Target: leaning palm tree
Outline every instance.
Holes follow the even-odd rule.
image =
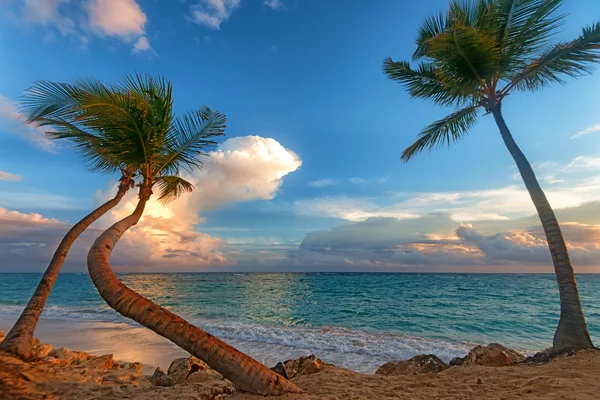
[[[402,160],[407,161],[421,151],[462,139],[476,123],[482,109],[486,115],[492,114],[499,128],[502,139],[516,164],[537,211],[547,239],[558,283],[561,306],[560,319],[553,341],[553,351],[557,352],[569,348],[583,349],[593,347],[583,313],[575,277],[565,242],[555,215],[527,159],[514,140],[502,114],[502,104],[509,94],[519,91],[538,91],[554,83],[564,83],[564,77],[574,77],[589,72],[593,64],[600,61],[600,22],[584,28],[582,34],[572,41],[549,45],[549,39],[555,34],[565,16],[556,14],[563,0],[456,0],[451,3],[447,13],[435,15],[424,22],[419,31],[413,61],[419,62],[415,69],[406,61],[394,61],[390,58],[385,59],[383,68],[388,77],[403,84],[412,97],[428,99],[439,105],[455,107],[455,111],[448,116],[426,127],[415,142],[402,153]]]
[[[106,87],[94,85],[90,86],[88,81],[79,81],[72,85],[43,81],[39,81],[27,91],[21,102],[23,112],[28,122],[41,127],[52,128],[46,135],[51,139],[61,139],[63,131],[87,129],[86,139],[75,141],[75,147],[89,162],[92,170],[101,172],[110,173],[120,170],[122,174],[116,195],[111,199],[94,210],[73,226],[62,239],[53,256],[34,293],[14,325],[0,345],[0,349],[24,359],[30,358],[35,328],[70,249],[78,237],[94,222],[118,204],[134,183],[133,178],[135,170],[119,161],[121,155],[112,149],[109,143],[101,143],[97,133],[103,129],[97,124],[89,124],[89,121],[102,120],[103,116],[96,112],[97,90],[108,91]],[[112,124],[119,123],[113,119]]]
[[[114,89],[118,100],[128,112],[127,122],[117,127],[103,124],[102,141],[122,148],[122,162],[135,168],[141,179],[139,183],[139,200],[134,212],[105,231],[97,238],[88,255],[88,268],[92,281],[107,304],[124,316],[131,319],[163,336],[204,361],[228,379],[241,390],[264,395],[276,395],[290,392],[301,393],[299,388],[267,367],[169,311],[157,305],[123,284],[113,272],[109,262],[111,252],[123,234],[140,220],[147,202],[156,188],[159,192],[159,200],[168,202],[193,189],[193,185],[180,176],[181,169],[190,171],[201,166],[200,156],[206,155],[206,150],[215,143],[212,138],[223,135],[226,120],[224,114],[205,108],[178,118],[174,117],[172,110],[171,85],[163,79],[143,76],[125,78],[123,83]],[[84,140],[85,132],[73,131],[69,132],[73,140]],[[115,113],[111,106],[104,111],[108,115]],[[106,98],[107,105],[114,100]]]

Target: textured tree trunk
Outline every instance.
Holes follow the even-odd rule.
[[[124,316],[134,320],[173,342],[193,355],[199,358],[232,382],[240,390],[262,395],[280,395],[286,393],[302,393],[301,389],[281,376],[255,360],[169,311],[157,305],[124,285],[112,271],[109,261],[112,250],[124,232],[138,222],[142,214],[149,195],[141,193],[139,203],[131,215],[116,223],[97,238],[88,255],[88,268],[91,278],[103,299],[114,309]]]
[[[573,268],[568,253],[567,247],[555,215],[546,197],[539,184],[530,164],[514,140],[503,118],[500,103],[492,112],[496,121],[505,144],[514,159],[527,189],[536,208],[547,239],[554,267],[559,289],[561,309],[559,323],[553,339],[553,352],[558,352],[569,348],[584,349],[593,347],[588,331],[583,312]]]
[[[35,328],[67,255],[72,245],[85,229],[111,209],[117,205],[127,192],[131,181],[131,177],[123,177],[116,196],[93,211],[73,226],[64,237],[56,250],[50,263],[30,300],[14,325],[0,345],[0,349],[13,354],[23,359],[27,359],[30,355]]]

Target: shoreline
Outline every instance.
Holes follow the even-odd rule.
[[[260,326],[261,335],[272,332],[273,336],[261,336],[261,341],[253,341],[257,326],[243,326],[227,332],[246,339],[232,338],[221,332],[210,332],[222,340],[266,365],[271,367],[282,361],[315,354],[328,363],[359,373],[374,373],[377,368],[387,362],[395,360],[406,360],[418,354],[434,354],[446,362],[455,357],[463,357],[478,343],[460,342],[452,343],[441,340],[413,336],[382,333],[376,334],[342,328],[309,328],[297,331],[288,328]],[[173,359],[190,355],[168,340],[146,328],[123,322],[99,321],[77,321],[51,317],[53,318],[41,318],[36,329],[35,336],[43,343],[51,343],[55,348],[66,347],[72,350],[83,351],[95,356],[111,353],[116,360],[131,362],[142,362],[145,373],[151,373],[151,369],[158,367],[166,370]],[[7,333],[18,316],[1,315],[0,320],[0,330]],[[282,342],[281,337],[292,334]]]

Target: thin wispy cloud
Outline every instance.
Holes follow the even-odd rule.
[[[284,8],[284,4],[282,0],[265,0],[264,3],[266,6],[274,10],[280,10]]]
[[[0,181],[20,181],[24,178],[22,176],[15,174],[10,173],[0,170]]]
[[[327,178],[328,179],[324,179],[313,181],[308,183],[308,186],[316,188],[321,188],[330,186],[339,185],[340,183],[341,182],[335,179]]]
[[[587,135],[598,132],[600,132],[600,124],[597,124],[581,131],[570,137],[570,139],[574,139]]]
[[[239,6],[241,0],[200,0],[200,2],[191,6],[190,7],[190,17],[193,22],[216,30],[220,29],[221,25],[229,19],[232,14]]]
[[[47,138],[43,130],[25,122],[25,118],[17,109],[14,103],[6,97],[0,95],[0,128],[7,132],[19,135],[39,148],[45,151],[52,152],[56,151],[56,147],[55,143]]]

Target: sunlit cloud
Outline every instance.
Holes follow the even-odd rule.
[[[55,32],[66,38],[71,38],[82,47],[86,47],[91,37],[114,37],[126,43],[134,43],[134,48],[137,52],[151,49],[144,29],[148,18],[136,0],[90,0],[74,2],[70,0],[27,0],[23,1],[11,0],[0,1],[0,7],[7,7],[9,19],[21,27],[38,27],[43,29],[45,40],[53,38]]]
[[[24,178],[22,176],[15,174],[10,173],[0,170],[0,181],[20,181]]]

